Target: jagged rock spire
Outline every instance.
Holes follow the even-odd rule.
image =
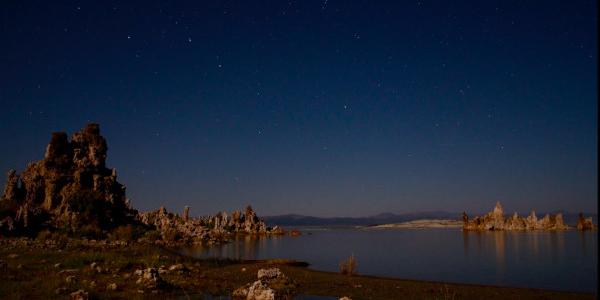
[[[99,124],[91,123],[74,134],[69,142],[66,132],[54,132],[45,150],[44,159],[29,164],[20,176],[13,170],[9,171],[7,183],[1,201],[5,204],[9,202],[16,204],[4,214],[13,219],[14,228],[30,231],[35,227],[75,227],[82,224],[104,227],[117,226],[131,221],[135,212],[126,204],[125,187],[116,180],[116,171],[105,168],[106,156],[108,148],[105,138],[100,135]],[[7,204],[1,206],[6,209]]]

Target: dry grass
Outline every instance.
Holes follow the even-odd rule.
[[[134,230],[132,226],[128,225],[124,226],[116,227],[110,235],[111,240],[130,241],[134,240]]]
[[[170,242],[174,242],[180,239],[181,237],[179,233],[176,230],[172,229],[168,229],[162,232],[162,239],[165,241]]]
[[[354,275],[356,270],[356,266],[357,264],[356,259],[353,254],[345,260],[341,261],[339,265],[341,274],[350,275]]]

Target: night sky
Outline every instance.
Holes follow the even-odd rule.
[[[0,166],[2,186],[10,167],[21,172],[29,161],[42,159],[52,131],[74,132],[89,122],[98,122],[109,146],[108,167],[115,167],[133,205],[142,211],[163,206],[178,211],[190,204],[193,214],[206,214],[253,205],[260,215],[295,213],[322,216],[365,216],[379,213],[438,210],[480,212],[490,210],[499,199],[507,211],[548,211],[591,212],[597,210],[597,120],[597,1],[236,1],[77,1],[8,1],[0,3]]]

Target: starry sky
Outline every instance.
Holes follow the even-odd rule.
[[[597,1],[250,1],[3,1],[0,5],[0,166],[2,183],[10,167],[21,172],[29,161],[41,159],[52,131],[67,131],[69,135],[89,122],[98,122],[109,146],[108,167],[115,167],[133,205],[140,210],[155,209],[162,205],[177,211],[190,204],[192,214],[207,214],[252,204],[261,216],[292,213],[320,216],[365,216],[379,213],[441,210],[478,212],[489,211],[499,199],[507,211],[596,211],[598,189],[597,16]]]

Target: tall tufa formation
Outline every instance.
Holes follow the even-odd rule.
[[[466,213],[462,213],[463,225],[463,230],[564,230],[569,228],[564,222],[561,212],[555,215],[546,214],[542,219],[538,219],[534,211],[532,211],[528,217],[524,218],[519,216],[516,212],[509,218],[505,218],[503,209],[499,201],[493,210],[493,211],[481,217],[475,217],[474,219],[470,219]]]
[[[225,239],[235,234],[249,234],[253,235],[280,234],[284,233],[280,227],[267,227],[265,223],[259,218],[250,206],[246,208],[244,214],[236,210],[229,215],[225,212],[220,212],[213,216],[208,216],[200,218],[195,218],[189,217],[189,207],[185,206],[181,216],[174,213],[170,213],[163,207],[155,211],[140,213],[139,218],[142,223],[155,229],[160,233],[164,240],[169,242],[202,243],[208,241],[216,241],[221,239]]]
[[[0,203],[0,233],[15,234],[33,232],[45,227],[63,228],[74,230],[84,225],[105,229],[133,222],[137,212],[130,207],[125,195],[125,187],[117,181],[116,171],[106,168],[105,164],[108,147],[105,139],[100,134],[99,124],[89,124],[84,128],[73,134],[70,141],[64,132],[53,133],[42,160],[30,163],[19,177],[15,170],[9,170],[6,185]]]
[[[230,216],[225,212],[221,212],[208,220],[209,227],[217,231],[228,231],[244,233],[267,233],[269,230],[266,225],[257,215],[249,204],[245,209],[243,214],[237,210],[232,212]]]
[[[584,231],[589,230],[593,230],[597,229],[597,227],[593,222],[592,217],[585,218],[581,212],[578,217],[578,221],[576,226],[578,230]]]

